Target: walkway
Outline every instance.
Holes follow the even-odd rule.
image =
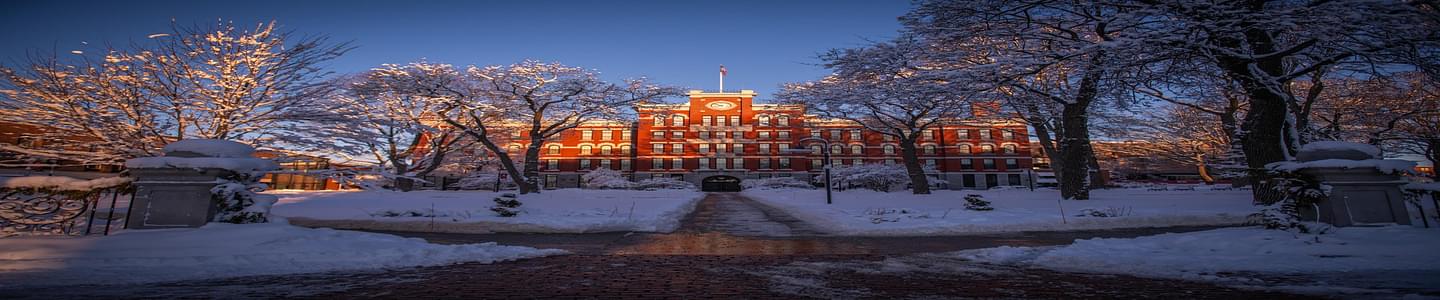
[[[1073,232],[1034,232],[944,237],[850,237],[828,236],[818,228],[736,193],[710,193],[675,233],[527,234],[453,234],[393,232],[399,235],[424,238],[435,243],[497,242],[503,244],[566,249],[576,254],[493,264],[469,264],[361,273],[340,273],[254,277],[131,286],[67,287],[55,290],[0,291],[0,298],[17,297],[50,298],[104,297],[109,298],[246,297],[351,298],[661,298],[671,299],[924,298],[985,297],[1022,298],[1251,298],[1284,299],[1299,296],[1268,292],[1239,290],[1200,283],[1119,276],[1079,274],[981,264],[926,253],[1001,246],[1034,246],[1067,244],[1077,238],[1126,237],[1209,228],[1140,229]]]

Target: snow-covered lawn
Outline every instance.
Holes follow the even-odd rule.
[[[500,217],[490,210],[498,193],[483,191],[282,191],[266,192],[281,197],[272,210],[273,214],[289,218],[293,224],[354,229],[476,233],[505,232],[582,232],[627,231],[670,232],[679,227],[679,220],[693,210],[703,193],[686,190],[662,190],[654,191],[560,189],[519,196],[523,213],[514,217]]]
[[[40,285],[113,284],[157,282],[256,275],[288,274],[441,265],[464,262],[492,262],[562,254],[562,250],[544,250],[526,247],[497,245],[493,243],[457,245],[430,244],[421,239],[374,233],[298,227],[278,222],[246,225],[214,223],[195,229],[130,230],[107,236],[92,236],[76,238],[36,237],[14,237],[0,240],[0,287]]]
[[[756,189],[743,192],[747,196],[784,210],[798,218],[838,234],[849,235],[939,235],[978,232],[1031,231],[1177,226],[1192,225],[1227,225],[1244,223],[1248,214],[1258,211],[1251,201],[1250,192],[1240,190],[1214,191],[1201,187],[1193,191],[1152,191],[1145,189],[1117,189],[1092,191],[1092,200],[1076,201],[1058,201],[1058,191],[1052,189],[1028,190],[1022,189],[975,191],[937,191],[928,195],[913,195],[907,191],[886,193],[856,189],[834,192],[834,204],[825,204],[824,190],[785,189]],[[993,211],[966,211],[964,196],[968,194],[979,194],[992,203]],[[1088,216],[1086,209],[1117,214],[1113,217]]]
[[[1210,281],[1228,284],[1262,286],[1302,292],[1386,292],[1377,290],[1399,290],[1403,293],[1421,291],[1440,294],[1440,234],[1440,230],[1415,228],[1408,226],[1340,228],[1323,235],[1301,234],[1256,228],[1228,228],[1196,232],[1158,235],[1126,239],[1098,239],[1078,240],[1073,245],[1053,247],[1003,247],[953,252],[954,256],[982,262],[1031,266],[1066,271],[1123,274],[1152,277]]]

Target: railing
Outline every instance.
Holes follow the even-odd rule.
[[[26,177],[0,178],[0,238],[19,236],[50,235],[72,236],[90,234],[97,217],[105,219],[104,235],[110,232],[121,195],[133,195],[129,177],[116,177],[87,180],[58,176],[31,176]],[[102,200],[109,200],[108,211],[102,216],[97,216]]]

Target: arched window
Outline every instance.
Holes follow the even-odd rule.
[[[662,126],[664,125],[665,117],[656,115],[658,116],[653,116],[653,125],[656,126]]]
[[[776,121],[779,126],[789,126],[789,117],[784,115],[780,115],[782,116],[778,116]]]
[[[631,154],[631,146],[627,144],[625,145],[621,145],[620,148],[621,154],[625,154],[626,155]]]
[[[924,154],[936,154],[936,146],[931,144],[927,144],[922,147],[922,150]]]
[[[547,154],[556,155],[560,154],[561,146],[557,145],[549,145],[547,148],[548,150]]]
[[[588,145],[581,145],[580,148],[581,155],[588,155],[592,154],[592,150],[593,150],[592,146]]]
[[[883,146],[883,150],[884,154],[891,155],[895,154],[895,146],[893,145],[888,144]]]
[[[958,150],[960,154],[972,154],[972,146],[967,144],[960,144],[959,146],[959,150]]]
[[[863,152],[863,146],[861,145],[851,145],[851,153],[854,154],[862,154]]]
[[[981,153],[986,154],[994,153],[994,146],[992,145],[986,144],[981,146]]]
[[[757,117],[758,119],[759,126],[769,126],[770,124],[770,116],[766,115],[761,115]]]
[[[685,122],[685,120],[683,116],[675,115],[677,116],[672,116],[672,126],[684,126]]]
[[[837,145],[831,145],[831,147],[830,151],[832,155],[834,154],[838,154],[842,153],[843,149],[841,145],[835,144]]]
[[[1001,147],[1003,148],[1004,153],[1009,154],[1013,154],[1017,152],[1017,148],[1016,145],[1012,144],[1008,144]]]
[[[609,145],[602,145],[600,150],[602,155],[611,155],[613,150],[613,147]]]

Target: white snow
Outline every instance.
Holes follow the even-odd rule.
[[[1299,148],[1301,152],[1316,151],[1341,151],[1345,150],[1356,151],[1368,154],[1373,158],[1378,158],[1381,154],[1381,150],[1377,147],[1367,144],[1339,141],[1314,141],[1303,145]]]
[[[57,190],[76,191],[85,191],[123,185],[133,180],[128,177],[109,177],[86,180],[62,176],[25,176],[23,177],[0,177],[0,188],[48,188]]]
[[[783,210],[796,217],[836,234],[851,235],[941,235],[977,232],[999,232],[1205,225],[1226,225],[1243,223],[1248,215],[1257,211],[1251,200],[1249,190],[1209,190],[1203,186],[1194,191],[1151,191],[1140,189],[1115,189],[1091,191],[1092,200],[1061,201],[1057,191],[1049,189],[1032,191],[1021,189],[970,191],[939,190],[927,195],[914,195],[906,191],[886,193],[854,189],[834,192],[834,204],[825,204],[825,190],[780,189],[770,190],[745,190],[745,195]],[[963,196],[976,193],[992,203],[993,211],[966,211]],[[1111,217],[1079,216],[1084,209],[1129,213],[1123,216]],[[1065,215],[1062,220],[1061,211],[1063,205]]]
[[[214,168],[242,172],[268,171],[278,169],[278,164],[271,160],[256,158],[224,158],[202,157],[144,157],[127,160],[125,164],[127,168]]]
[[[669,232],[678,228],[680,219],[690,212],[703,194],[689,190],[658,190],[654,191],[558,189],[535,194],[518,195],[523,213],[514,217],[499,217],[489,210],[497,193],[485,191],[273,191],[265,193],[281,197],[271,211],[273,215],[288,217],[293,223],[314,226],[387,230],[479,233],[498,232],[583,232],[628,231]]]
[[[1375,159],[1359,160],[1337,159],[1326,159],[1306,162],[1290,161],[1272,163],[1266,166],[1271,170],[1289,172],[1293,172],[1309,168],[1341,168],[1345,169],[1362,168],[1373,168],[1387,174],[1394,174],[1399,173],[1412,172],[1417,163],[1412,161],[1393,159]]]
[[[241,143],[233,141],[213,139],[186,139],[167,144],[163,149],[164,152],[169,152],[182,151],[195,153],[211,157],[230,158],[251,158],[255,150],[251,146]]]
[[[80,238],[6,238],[0,245],[0,287],[36,285],[113,284],[156,282],[243,276],[307,273],[442,265],[466,262],[486,263],[561,254],[562,250],[544,250],[526,247],[497,245],[493,243],[457,245],[430,244],[421,239],[362,232],[297,227],[281,223],[241,224],[212,223],[197,229],[130,230],[107,236],[92,236]]]
[[[1097,239],[1077,240],[1072,245],[1053,247],[1003,247],[952,252],[953,256],[989,263],[1024,265],[1066,271],[1124,274],[1151,277],[1197,280],[1246,285],[1283,285],[1282,289],[1302,288],[1303,292],[1352,292],[1378,287],[1372,282],[1384,282],[1382,289],[1431,288],[1440,281],[1440,250],[1440,231],[1403,226],[1383,227],[1350,227],[1333,229],[1331,233],[1315,235],[1257,228],[1228,228],[1188,233],[1168,234],[1125,239]],[[1266,284],[1266,279],[1282,278],[1284,282]],[[1336,286],[1344,290],[1326,289]]]

